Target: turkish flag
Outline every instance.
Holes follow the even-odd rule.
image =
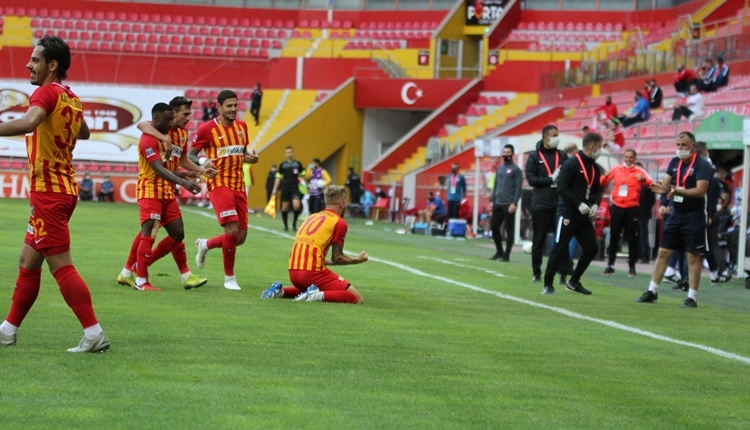
[[[460,90],[469,84],[470,80],[464,79],[357,79],[355,86],[355,107],[360,109],[369,108],[396,109],[423,110],[433,110],[438,108],[446,102]]]

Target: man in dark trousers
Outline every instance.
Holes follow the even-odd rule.
[[[251,95],[251,106],[250,111],[253,116],[257,127],[259,124],[259,114],[261,106],[262,99],[263,93],[261,89],[260,83],[256,83],[255,87]]]
[[[678,134],[676,145],[678,155],[672,159],[662,180],[658,183],[652,184],[651,189],[656,193],[664,195],[673,202],[672,212],[664,228],[661,243],[649,288],[636,302],[651,303],[658,300],[658,290],[670,257],[675,250],[683,250],[687,253],[689,280],[688,298],[682,303],[683,307],[697,308],[696,298],[702,269],[701,253],[708,250],[706,210],[708,189],[712,175],[712,169],[709,162],[696,153],[694,134],[687,132]]]
[[[567,284],[567,290],[587,295],[592,293],[579,282],[582,276],[598,252],[594,227],[592,223],[597,216],[598,206],[602,196],[602,189],[600,181],[600,171],[595,162],[600,155],[604,137],[595,133],[590,133],[583,137],[582,149],[563,164],[557,179],[559,194],[559,203],[557,209],[557,220],[556,243],[550,255],[545,273],[543,294],[554,294],[553,279],[559,265],[564,262],[569,253],[569,243],[572,238],[576,238],[583,251],[574,271]]]
[[[454,219],[459,217],[459,210],[461,202],[465,196],[467,188],[466,185],[466,181],[464,175],[459,172],[459,163],[453,163],[451,172],[447,177],[447,181],[448,191],[447,195],[448,213],[448,219]]]
[[[503,149],[503,163],[499,165],[496,171],[492,195],[490,200],[493,205],[491,223],[491,229],[497,252],[490,259],[508,262],[514,239],[515,215],[518,203],[521,197],[523,177],[520,168],[513,163],[514,149],[512,145],[508,144]],[[502,236],[500,229],[504,222],[507,241],[505,252],[503,251]]]
[[[541,282],[541,268],[545,242],[549,232],[553,231],[558,203],[558,190],[556,184],[562,163],[567,160],[566,154],[561,150],[557,149],[560,141],[557,127],[550,125],[544,128],[542,132],[542,139],[537,143],[536,150],[529,154],[525,167],[525,174],[529,185],[533,187],[533,192],[531,210],[533,234],[532,259],[533,282]]]
[[[650,262],[651,255],[651,251],[649,239],[649,223],[652,218],[652,214],[655,203],[655,194],[651,191],[649,186],[643,185],[642,184],[639,199],[639,230],[638,234],[639,242],[639,247],[640,263],[647,264]],[[639,161],[635,165],[645,170],[643,166]]]
[[[348,172],[347,181],[345,185],[349,189],[350,193],[350,201],[354,204],[359,204],[362,193],[362,182],[360,177],[355,173],[353,168],[351,166]]]
[[[267,179],[265,186],[267,197],[266,202],[270,201],[272,194],[276,177],[277,168],[276,164],[272,164]]]

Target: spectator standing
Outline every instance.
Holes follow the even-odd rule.
[[[698,90],[697,85],[693,84],[690,87],[690,94],[683,103],[679,103],[673,112],[672,121],[679,121],[683,116],[692,121],[695,117],[703,115],[704,101],[702,94]]]
[[[98,201],[102,202],[107,200],[114,203],[114,184],[110,180],[109,176],[105,174],[104,180],[100,186],[100,191],[98,194]]]
[[[331,179],[327,171],[322,166],[320,159],[315,158],[308,168],[307,174],[309,197],[309,210],[311,214],[317,213],[325,209],[324,195],[323,192],[324,188],[331,183]]]
[[[651,186],[653,191],[673,200],[673,210],[663,232],[661,245],[649,288],[637,301],[644,303],[650,303],[658,300],[658,289],[666,268],[669,258],[675,250],[684,249],[687,254],[689,278],[689,290],[687,299],[683,302],[682,307],[697,308],[697,296],[702,268],[701,252],[706,250],[707,245],[706,230],[706,196],[712,174],[711,165],[696,153],[694,135],[688,132],[678,134],[677,143],[677,156],[672,159],[661,182]]]
[[[601,184],[603,188],[613,181],[612,199],[613,203],[610,209],[611,228],[610,233],[610,242],[608,252],[608,264],[603,273],[605,275],[611,275],[615,273],[614,266],[620,241],[620,234],[624,232],[624,238],[628,244],[628,254],[629,276],[636,277],[636,262],[638,258],[638,227],[640,211],[639,207],[641,186],[650,186],[653,182],[647,173],[642,169],[635,165],[637,157],[636,151],[630,148],[624,152],[624,164],[613,167],[610,172],[601,178]]]
[[[639,198],[639,224],[638,222],[639,230],[638,234],[639,240],[640,263],[647,264],[650,262],[651,255],[651,251],[649,239],[649,223],[652,217],[652,213],[655,202],[655,195],[650,189],[650,183],[648,187],[642,183]],[[639,162],[636,162],[636,166],[643,169],[643,165]]]
[[[86,172],[84,178],[81,182],[79,189],[79,199],[83,201],[90,201],[93,199],[94,187],[94,183],[91,179],[90,173]]]
[[[525,167],[525,175],[529,185],[533,187],[532,203],[531,208],[533,233],[532,260],[533,282],[541,282],[541,267],[544,248],[548,233],[554,230],[558,199],[557,179],[560,173],[560,167],[567,159],[567,155],[561,150],[557,149],[560,142],[558,127],[550,125],[544,128],[542,132],[542,139],[536,144],[536,150],[529,154]]]
[[[690,85],[698,82],[699,78],[697,74],[692,70],[685,67],[685,65],[680,65],[676,76],[674,85],[676,92],[684,94],[688,92]]]
[[[467,189],[466,182],[464,175],[459,172],[459,163],[453,163],[451,173],[447,176],[448,194],[447,198],[448,210],[448,219],[459,218],[459,209],[462,201],[466,194]]]
[[[494,242],[496,247],[496,253],[489,259],[508,262],[514,241],[515,221],[515,215],[518,203],[521,197],[523,177],[521,169],[513,162],[514,148],[509,144],[503,148],[503,163],[497,168],[493,188],[493,193],[490,200],[492,204],[492,216],[490,225]],[[503,250],[502,235],[500,228],[504,223],[507,242],[505,251]]]
[[[650,114],[649,106],[648,102],[640,91],[636,91],[634,98],[635,104],[628,115],[623,115],[618,118],[623,127],[628,127],[637,123],[648,121]]]
[[[251,95],[251,106],[250,111],[255,120],[256,127],[259,125],[259,114],[261,107],[263,92],[262,92],[260,83],[257,82]]]
[[[350,194],[352,202],[359,202],[362,194],[362,182],[360,177],[355,173],[353,168],[350,166],[348,173],[346,185],[349,189]]]
[[[269,172],[265,186],[267,197],[266,202],[270,201],[272,194],[275,181],[276,177],[276,172],[277,168],[276,164],[272,164]]]
[[[598,206],[602,196],[602,189],[600,179],[600,171],[595,162],[600,155],[604,137],[595,133],[590,133],[583,138],[581,151],[564,163],[560,171],[557,183],[559,187],[559,203],[557,209],[557,227],[556,242],[549,258],[545,272],[543,294],[554,294],[555,290],[552,282],[559,265],[567,260],[569,251],[569,241],[575,236],[583,251],[574,271],[569,280],[566,289],[589,296],[591,292],[580,283],[580,279],[598,252],[594,227],[592,223],[598,214]]]

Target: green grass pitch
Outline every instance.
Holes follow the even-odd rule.
[[[361,306],[259,299],[260,293],[277,279],[288,285],[286,266],[292,240],[279,234],[282,221],[252,216],[247,243],[238,248],[236,275],[242,292],[224,291],[220,251],[210,251],[204,271],[196,270],[193,240],[221,232],[210,211],[193,207],[183,212],[190,269],[210,279],[206,287],[185,292],[170,255],[151,267],[151,281],[163,292],[141,292],[117,285],[116,280],[138,226],[138,208],[133,204],[80,203],[71,224],[73,257],[77,268],[91,289],[97,314],[113,345],[103,354],[70,355],[64,350],[80,341],[81,329],[60,295],[51,275],[45,270],[40,297],[19,331],[17,347],[0,349],[0,420],[2,428],[207,428],[436,429],[440,428],[549,429],[750,429],[750,349],[748,293],[739,279],[721,286],[702,285],[698,309],[679,308],[684,293],[673,293],[666,283],[654,305],[633,303],[648,284],[648,273],[629,280],[621,271],[614,277],[604,277],[593,267],[582,281],[594,294],[586,297],[559,289],[555,296],[540,295],[541,285],[530,283],[530,257],[514,253],[511,264],[489,261],[488,241],[460,241],[394,234],[392,224],[351,222],[345,249],[352,252],[368,251],[373,260],[361,266],[335,268],[361,292],[366,302]],[[0,312],[7,312],[17,274],[17,261],[28,218],[28,201],[0,200]]]

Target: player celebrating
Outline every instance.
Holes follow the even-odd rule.
[[[289,145],[285,150],[286,160],[280,164],[276,177],[272,193],[271,195],[275,195],[281,184],[281,202],[282,218],[284,225],[284,231],[288,233],[288,215],[290,201],[294,212],[293,223],[293,228],[296,232],[298,218],[301,211],[301,203],[302,195],[299,189],[299,177],[305,177],[306,172],[301,162],[294,160],[294,149]]]
[[[34,132],[26,137],[30,175],[30,198],[31,216],[19,260],[19,274],[16,282],[10,311],[0,328],[0,346],[15,345],[18,328],[33,305],[39,293],[43,262],[46,260],[65,300],[83,327],[84,335],[78,346],[67,350],[72,353],[106,351],[110,346],[110,342],[98,323],[93,307],[90,292],[73,265],[70,250],[70,236],[68,224],[77,203],[78,190],[72,160],[72,154],[78,138],[89,139],[90,131],[84,119],[81,102],[69,87],[62,85],[71,63],[70,47],[59,37],[45,36],[38,41],[27,67],[31,74],[31,84],[39,86],[31,96],[28,109],[22,118],[0,124],[0,136],[16,136]]]
[[[241,290],[234,275],[234,268],[236,247],[244,243],[247,236],[248,222],[247,199],[244,181],[243,162],[253,164],[259,162],[255,151],[248,153],[248,133],[246,123],[237,119],[238,96],[232,90],[223,90],[218,95],[218,102],[220,106],[220,116],[202,125],[196,134],[189,156],[196,164],[205,165],[209,159],[214,163],[218,172],[215,178],[209,178],[207,182],[210,200],[218,218],[219,224],[224,228],[224,234],[207,240],[200,238],[196,240],[197,253],[196,261],[199,268],[203,269],[208,250],[221,247],[223,256],[225,277],[224,288],[231,290]],[[199,151],[205,151],[206,157],[198,157]]]
[[[353,259],[345,255],[343,249],[348,226],[343,218],[348,203],[345,187],[330,185],[324,191],[326,209],[322,212],[310,216],[302,225],[296,235],[288,266],[290,279],[294,287],[283,288],[281,283],[275,283],[261,295],[261,298],[293,298],[297,301],[321,301],[360,304],[363,300],[359,292],[344,279],[327,268],[328,265],[342,265],[359,264],[368,260],[368,254],[363,251],[357,258]],[[330,246],[332,249],[331,260],[325,260]]]
[[[174,118],[167,136],[162,133],[149,122],[145,121],[138,124],[139,130],[161,142],[160,157],[164,159],[163,167],[170,172],[176,172],[180,166],[195,174],[211,177],[217,172],[208,164],[205,169],[198,166],[188,159],[186,149],[188,133],[184,128],[190,119],[192,102],[184,97],[179,96],[172,99],[168,105],[174,110]],[[208,280],[192,274],[187,264],[187,259],[184,241],[183,224],[178,204],[167,202],[170,213],[179,216],[166,227],[168,233],[174,232],[158,243],[148,260],[149,265],[171,252],[181,274],[181,278],[185,289],[197,288],[205,284]],[[138,252],[142,238],[142,232],[138,232],[132,244],[126,264],[118,278],[118,283],[141,289],[156,289],[143,281],[144,288],[138,288],[133,268],[137,260]],[[155,177],[156,172],[145,158],[140,170],[138,189],[142,189],[140,183],[143,175],[144,188],[148,186],[149,177]],[[153,140],[147,138],[149,147],[155,146]],[[139,151],[139,155],[143,155],[143,151]],[[154,163],[157,158],[152,156]],[[150,230],[147,236],[151,236]]]

